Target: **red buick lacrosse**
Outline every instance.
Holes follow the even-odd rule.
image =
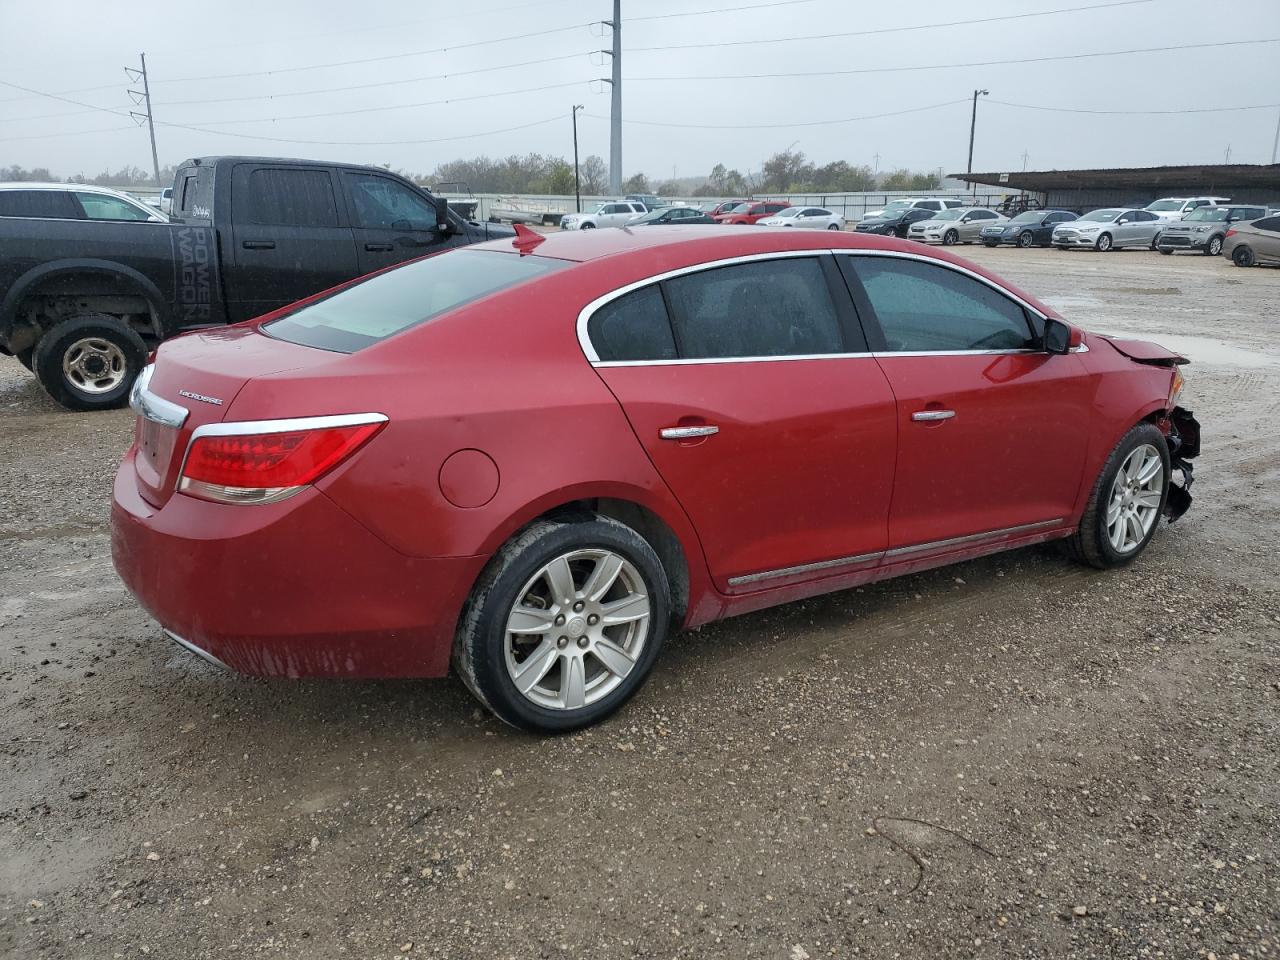
[[[567,730],[597,721],[622,705],[646,679],[670,630],[1007,549],[1059,538],[1078,560],[1102,568],[1128,563],[1145,549],[1161,520],[1185,511],[1199,425],[1177,402],[1184,359],[1153,344],[1083,333],[1042,303],[967,261],[908,241],[821,232],[660,227],[518,237],[439,254],[373,275],[248,323],[168,340],[135,385],[136,437],[114,480],[113,558],[122,580],[173,640],[211,661],[251,675],[291,677],[435,677],[453,667],[472,692],[501,719],[530,730]]]

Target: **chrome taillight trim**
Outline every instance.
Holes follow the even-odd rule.
[[[188,409],[152,393],[148,387],[154,373],[154,363],[147,365],[138,375],[131,389],[129,403],[137,415],[153,422],[176,429],[181,428],[189,414]]]

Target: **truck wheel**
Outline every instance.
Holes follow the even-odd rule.
[[[32,368],[44,389],[63,406],[73,410],[88,411],[120,407],[126,403],[133,381],[146,363],[147,349],[141,338],[120,320],[103,314],[91,313],[63,322],[45,332],[36,346],[32,359]]]

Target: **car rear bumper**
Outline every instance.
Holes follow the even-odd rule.
[[[457,620],[467,593],[486,560],[482,557],[411,559],[384,543],[318,490],[309,489],[279,504],[225,506],[175,494],[158,510],[138,494],[131,450],[117,472],[112,509],[112,553],[115,567],[128,589],[171,637],[188,649],[230,669],[257,676],[377,678],[442,676],[447,672]]]

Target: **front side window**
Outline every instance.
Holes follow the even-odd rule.
[[[843,352],[843,340],[837,315],[818,259],[805,257],[770,260],[713,268],[666,281],[680,357],[701,359],[809,355]]]
[[[882,328],[889,352],[898,352],[1031,349],[1036,345],[1022,307],[985,284],[952,269],[909,259],[861,256],[850,259]]]
[[[152,219],[149,213],[120,198],[104,194],[85,192],[77,192],[75,195],[84,211],[87,218],[92,220],[143,221]]]
[[[600,307],[591,317],[588,323],[588,334],[600,360],[608,362],[658,360],[671,360],[677,357],[675,344],[665,305],[659,285],[653,284],[622,296]]]
[[[306,227],[335,227],[338,223],[337,210],[330,177],[328,171],[276,168],[260,168],[252,171],[248,178],[246,211],[248,222],[255,224]]]
[[[346,174],[346,180],[353,199],[358,223],[362,228],[426,231],[434,229],[437,224],[436,208],[422,196],[403,184],[385,177],[363,174]]]
[[[569,266],[567,261],[479,250],[456,250],[412,262],[363,281],[265,325],[262,330],[277,339],[350,354],[473,301]]]

